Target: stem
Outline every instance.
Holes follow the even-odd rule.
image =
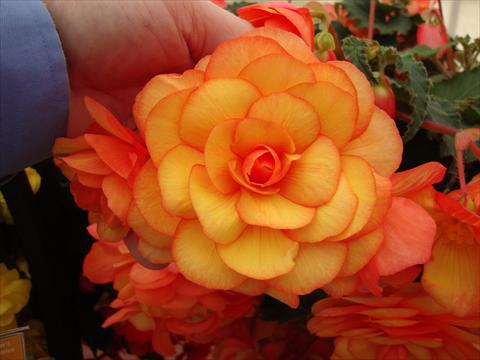
[[[336,32],[334,26],[330,23],[328,27],[328,32],[333,36],[335,43],[335,48],[336,46],[335,53],[338,61],[339,60],[345,60],[345,56]]]
[[[369,22],[368,31],[368,39],[372,40],[373,38],[374,23],[375,17],[376,0],[370,0]]]
[[[465,169],[463,157],[463,152],[461,149],[457,149],[456,151],[457,165],[457,170],[459,178],[460,186],[460,188],[463,194],[467,194],[467,189],[465,175]]]
[[[473,141],[472,141],[469,146],[469,148],[478,160],[480,160],[480,147]]]
[[[427,119],[428,120],[424,120],[421,127],[427,130],[446,135],[453,136],[457,133],[457,129],[440,124],[439,124]],[[401,112],[397,112],[396,116],[400,120],[406,123],[411,123],[412,121],[411,117],[407,114]]]

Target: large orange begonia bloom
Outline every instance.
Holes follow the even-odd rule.
[[[329,298],[317,302],[312,309],[313,317],[308,324],[309,330],[320,337],[335,337],[335,351],[331,358],[333,360],[394,359],[403,360],[412,359],[425,360],[430,359],[467,360],[480,358],[480,337],[478,332],[480,327],[480,319],[478,315],[466,317],[457,317],[436,302],[421,288],[420,284],[413,284],[384,297],[364,296],[355,296],[338,299]]]
[[[433,205],[430,209],[432,215],[437,222],[438,229],[434,246],[432,252],[432,259],[425,265],[422,283],[425,289],[441,304],[459,316],[480,312],[480,176],[476,176],[467,186],[467,194],[462,194],[461,190],[456,190],[447,194],[431,192],[423,194],[423,198],[428,198]]]
[[[375,106],[372,89],[363,74],[348,62],[320,63],[301,39],[280,29],[259,28],[241,37],[224,43],[210,56],[201,60],[194,70],[187,71],[182,75],[160,75],[152,79],[138,95],[134,107],[135,121],[144,137],[151,158],[138,173],[133,189],[135,203],[148,225],[159,231],[163,228],[174,229],[173,258],[181,273],[191,281],[211,289],[236,289],[245,293],[257,294],[265,290],[293,306],[297,303],[292,296],[308,293],[329,283],[337,277],[355,274],[374,258],[380,275],[389,275],[429,259],[436,225],[424,209],[409,199],[392,197],[390,177],[401,162],[402,143],[393,120]]]
[[[242,7],[237,10],[238,16],[248,21],[255,27],[262,27],[262,26],[282,29],[297,35],[302,38],[309,47],[313,49],[314,45],[314,27],[312,18],[309,9],[300,7],[288,2],[262,2],[264,3],[254,4]]]

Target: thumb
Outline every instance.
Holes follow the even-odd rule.
[[[186,7],[185,15],[178,22],[179,28],[189,48],[193,60],[196,61],[207,55],[212,53],[218,45],[225,41],[238,36],[252,29],[252,26],[246,21],[221,8],[210,1],[192,1],[181,4]],[[179,2],[174,2],[178,6]]]

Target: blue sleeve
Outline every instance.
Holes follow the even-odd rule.
[[[50,152],[55,138],[66,134],[68,117],[68,78],[65,60],[59,37],[47,9],[41,1],[0,1],[0,178],[18,171],[28,165],[32,165],[51,156]]]

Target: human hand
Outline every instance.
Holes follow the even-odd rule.
[[[44,0],[58,30],[67,61],[71,90],[68,135],[73,136],[83,133],[90,120],[83,102],[83,97],[87,95],[97,100],[111,110],[117,116],[124,121],[131,116],[131,109],[135,96],[149,79],[160,73],[180,72],[193,67],[198,60],[213,51],[217,45],[250,29],[251,25],[206,0],[184,1],[154,1],[150,0],[108,1]]]

